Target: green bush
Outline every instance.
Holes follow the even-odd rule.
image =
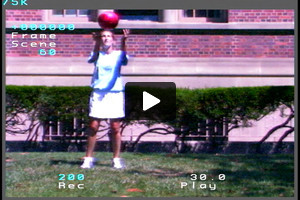
[[[239,121],[252,119],[256,120],[265,115],[275,110],[278,106],[283,104],[288,105],[292,105],[294,100],[294,86],[265,86],[263,87],[243,87],[221,88],[199,89],[184,89],[180,88],[176,89],[176,120],[168,123],[174,127],[188,126],[191,129],[196,129],[199,121],[207,119],[212,119],[218,121],[222,121],[226,118],[231,123],[235,123]],[[87,87],[55,87],[33,86],[6,86],[6,119],[11,118],[19,112],[30,114],[34,111],[36,119],[42,121],[46,121],[57,120],[66,121],[70,120],[74,117],[83,119],[86,123],[88,116],[88,102],[91,88]]]
[[[29,112],[35,110],[37,110],[39,120],[45,120],[54,117],[61,119],[72,117],[85,117],[87,110],[88,100],[91,89],[87,87],[55,87],[33,86],[6,86],[6,111],[8,115],[15,110],[22,108]]]
[[[187,89],[177,89],[176,93],[177,111],[177,123],[193,128],[197,128],[197,124],[200,120],[211,119],[218,121],[222,121],[226,118],[230,122],[248,120],[252,119],[256,120],[269,113],[275,110],[278,106],[283,104],[292,106],[294,98],[294,86],[265,86],[263,87],[244,87],[222,88],[198,89],[189,90]]]
[[[34,132],[34,125],[36,121],[47,126],[52,121],[59,121],[64,124],[62,132],[67,133],[71,133],[75,131],[82,131],[80,130],[75,130],[73,126],[73,118],[81,119],[83,123],[87,124],[88,114],[88,100],[91,89],[87,87],[55,87],[33,86],[6,86],[6,132],[15,133],[17,129],[13,127],[16,125],[21,125],[29,121],[31,125],[26,129],[19,132],[22,133],[29,133]],[[27,118],[23,119],[25,114]]]

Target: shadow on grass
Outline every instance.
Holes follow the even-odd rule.
[[[83,161],[77,161],[61,160],[57,160],[51,159],[50,161],[50,165],[59,165],[63,164],[72,165],[80,166],[81,165]],[[110,165],[109,164],[105,164],[97,162],[96,164],[97,166],[101,166],[110,167]]]
[[[253,182],[272,182],[278,185],[285,186],[289,186],[294,185],[294,162],[293,155],[222,155],[213,155],[209,156],[206,154],[173,154],[165,156],[171,159],[187,158],[194,162],[202,163],[204,167],[207,165],[214,167],[201,168],[198,172],[192,172],[198,174],[206,174],[209,180],[212,178],[217,179],[220,174],[225,174],[226,178],[226,182],[230,182],[231,184],[238,185]],[[138,173],[151,176],[155,176],[159,178],[178,177],[186,177],[190,179],[191,173],[187,172],[186,170],[182,171],[166,168],[158,167],[156,170],[139,169],[127,171],[129,173]]]
[[[185,158],[196,159],[215,160],[234,159],[261,160],[279,159],[281,160],[290,161],[294,156],[290,154],[271,155],[259,154],[252,154],[248,155],[244,154],[165,154],[170,158]]]
[[[267,168],[285,168],[291,170],[293,170],[294,163],[294,159],[293,155],[226,155],[211,155],[209,158],[206,153],[201,155],[193,154],[186,154],[188,155],[180,154],[182,155],[178,155],[170,156],[170,158],[189,158],[193,160],[194,161],[203,162],[212,163],[219,166],[223,168],[232,167],[237,164],[250,167],[261,167],[263,166]]]
[[[225,174],[226,178],[226,182],[232,184],[237,185],[241,185],[251,181],[260,182],[272,182],[279,185],[285,186],[289,186],[294,185],[294,176],[293,171],[287,170],[283,168],[277,169],[271,170],[273,169],[264,168],[266,169],[259,169],[250,171],[246,170],[238,170],[234,171],[219,169],[209,169],[209,172],[206,173],[207,177],[207,180],[211,180],[212,177],[214,180],[219,181],[218,178],[220,174]],[[139,170],[134,170],[126,171],[126,173],[133,174],[137,174],[135,173],[142,174],[148,176],[153,176],[162,179],[173,177],[180,178],[178,177],[187,178],[189,181],[191,177],[191,173],[184,172],[177,170],[165,168],[159,168],[152,170],[147,170],[143,169]]]
[[[130,170],[126,170],[127,173],[132,174],[140,174],[157,177],[157,178],[161,178],[178,177],[189,177],[190,175],[190,173],[183,172],[178,170],[175,170],[170,168],[166,168],[158,167],[159,168],[149,170],[143,169]]]
[[[294,176],[293,171],[287,171],[283,168],[279,169],[273,169],[275,170],[267,169],[259,169],[250,171],[246,170],[235,170],[237,171],[222,170],[216,169],[210,170],[210,173],[215,175],[216,178],[219,174],[225,174],[226,176],[226,182],[230,182],[231,184],[240,185],[249,182],[253,181],[258,182],[262,181],[263,182],[271,182],[280,185],[285,186],[289,186],[294,185]]]

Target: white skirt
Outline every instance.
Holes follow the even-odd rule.
[[[125,117],[124,105],[125,103],[124,92],[109,92],[97,91],[93,91],[91,94],[89,104],[89,116],[94,118],[105,119],[112,119],[121,118]]]

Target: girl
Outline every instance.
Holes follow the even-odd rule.
[[[126,41],[129,34],[129,30],[125,29],[123,31],[123,36],[121,40],[121,50],[116,52],[113,48],[114,40],[114,35],[111,31],[105,30],[100,32],[100,35],[93,33],[93,38],[95,41],[94,49],[88,61],[90,63],[94,63],[95,66],[91,84],[93,90],[90,97],[89,110],[90,123],[87,129],[88,139],[88,145],[85,158],[81,168],[90,168],[94,167],[94,162],[93,153],[96,142],[96,134],[100,125],[101,119],[109,119],[110,123],[113,153],[112,166],[113,168],[120,169],[125,168],[124,162],[120,157],[121,143],[120,120],[121,118],[125,117],[124,106],[124,89],[120,75],[120,70],[122,65],[126,65],[128,61],[126,53]]]

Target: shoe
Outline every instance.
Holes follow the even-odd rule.
[[[85,169],[93,168],[94,166],[94,162],[97,160],[95,158],[91,157],[85,157],[84,160],[83,164],[79,167]]]
[[[112,167],[116,169],[125,169],[126,168],[124,159],[120,158],[113,158],[112,161]]]

